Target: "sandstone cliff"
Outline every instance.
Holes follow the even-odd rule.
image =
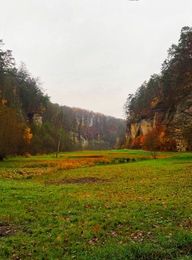
[[[161,127],[162,131],[166,132],[167,137],[172,140],[175,144],[175,149],[178,151],[183,151],[192,150],[192,92],[187,97],[183,98],[174,108],[166,108],[166,110],[158,106],[153,108],[153,113],[149,115],[150,116],[139,120],[132,119],[128,121],[127,130],[127,142],[130,146],[136,139],[141,139],[145,137],[148,133],[152,131],[154,128]]]
[[[135,94],[130,94],[125,105],[125,109],[127,117],[127,145],[136,148],[145,147],[145,140],[149,140],[149,136],[154,139],[154,135],[156,135],[156,142],[159,143],[156,147],[156,149],[169,150],[176,150],[181,151],[192,150],[192,27],[183,27],[181,33],[179,41],[177,45],[173,44],[168,51],[168,56],[162,65],[162,68],[160,74],[153,74],[149,80],[144,82]]]

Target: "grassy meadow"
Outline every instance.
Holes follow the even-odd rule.
[[[62,153],[56,159],[54,154],[26,157],[18,157],[10,158],[0,163],[0,259],[104,259],[144,259],[148,260],[163,259],[192,259],[192,153],[158,153],[158,159],[152,159],[149,152],[129,150],[113,150],[111,151],[93,151]]]

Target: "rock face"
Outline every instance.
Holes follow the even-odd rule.
[[[131,120],[128,124],[127,131],[127,141],[130,145],[136,138],[142,138],[151,131],[158,126],[162,128],[167,133],[168,137],[172,139],[175,143],[175,149],[178,151],[183,151],[192,150],[192,93],[178,103],[178,105],[173,109],[168,108],[164,111],[158,108],[158,109],[154,107],[154,113],[147,118],[142,119],[138,121]]]
[[[131,139],[133,139],[141,135],[145,135],[153,129],[154,125],[154,120],[152,119],[144,119],[139,122],[137,123],[131,123],[130,128],[130,135]]]
[[[43,123],[42,115],[36,113],[36,114],[33,115],[33,123],[37,126],[41,127]]]
[[[191,141],[192,135],[189,133],[192,132],[192,94],[189,96],[181,102],[179,104],[176,108],[176,110],[173,115],[173,118],[170,123],[171,127],[173,130],[173,135],[176,142],[176,147],[178,151],[182,151],[191,150]]]
[[[74,131],[71,134],[75,143],[85,149],[106,149],[114,147],[119,147],[121,142],[123,142],[125,135],[126,128],[126,124],[125,120],[115,118],[98,113],[96,113],[82,109],[76,108],[72,108],[72,116],[75,123]]]

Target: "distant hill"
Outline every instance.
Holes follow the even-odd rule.
[[[3,50],[3,41],[0,41],[0,127],[0,159],[8,154],[43,153],[58,151],[62,151],[82,149],[107,149],[120,146],[123,142],[125,134],[126,123],[123,119],[118,119],[78,108],[72,108],[65,106],[60,106],[51,102],[49,97],[43,92],[37,79],[31,76],[24,66],[18,69],[15,65],[14,59],[10,50]]]
[[[163,62],[161,73],[158,75],[152,75],[148,82],[144,82],[134,95],[129,95],[125,107],[127,118],[127,131],[126,146],[134,148],[145,148],[146,139],[151,135],[151,139],[155,141],[156,148],[163,150],[176,150],[181,151],[192,150],[192,27],[182,27],[180,38],[177,45],[172,45],[168,52],[168,58]]]

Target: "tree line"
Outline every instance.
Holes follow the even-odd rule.
[[[2,39],[0,42],[0,160],[8,155],[46,153],[53,152],[66,151],[84,149],[108,149],[120,145],[123,141],[125,130],[125,121],[86,110],[64,106],[60,106],[51,102],[49,97],[44,92],[41,87],[38,79],[31,76],[24,65],[20,66],[19,68],[15,65],[15,61],[11,51],[5,49]]]

